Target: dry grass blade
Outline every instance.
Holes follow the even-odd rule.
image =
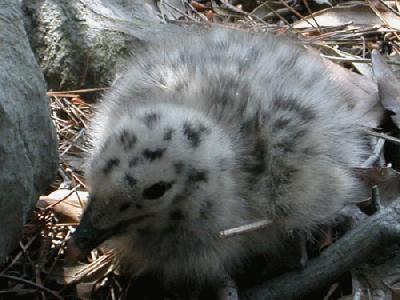
[[[400,145],[400,139],[387,135],[383,133],[376,132],[368,129],[364,129],[364,132],[368,134],[369,135],[373,136],[378,137],[396,144]]]
[[[71,284],[84,281],[89,281],[98,279],[98,278],[106,276],[115,257],[115,252],[109,252],[99,257],[89,264],[81,266],[77,266],[73,268],[65,268],[64,278],[67,284]]]
[[[219,238],[224,239],[229,238],[234,236],[247,233],[265,228],[271,225],[273,221],[267,220],[263,220],[256,222],[229,229],[224,230],[219,233]]]
[[[78,95],[77,97],[82,94],[84,93],[88,93],[104,91],[108,89],[109,88],[92,88],[88,89],[84,89],[68,91],[58,91],[54,92],[54,91],[46,93],[49,95],[47,96],[55,96],[64,97],[59,95],[68,94],[74,93]]]

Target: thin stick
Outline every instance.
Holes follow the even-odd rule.
[[[247,233],[249,232],[259,230],[268,227],[273,222],[270,220],[262,220],[253,223],[244,225],[219,232],[219,236],[222,240],[223,239],[229,238],[237,235]]]
[[[55,292],[43,286],[32,281],[27,280],[22,278],[17,277],[8,275],[0,274],[0,278],[2,278],[10,280],[17,282],[23,283],[32,287],[34,287],[51,295],[56,298],[60,300],[63,300],[63,298],[61,297]]]
[[[400,139],[394,137],[381,133],[377,132],[367,129],[364,128],[364,132],[370,135],[381,138],[385,140],[387,140],[393,143],[398,144],[400,145]]]
[[[62,94],[69,94],[78,93],[76,94],[83,93],[95,92],[100,91],[106,90],[109,88],[90,88],[88,89],[84,89],[68,91],[59,91],[55,92],[51,91],[46,93],[50,96],[56,96]]]
[[[76,185],[74,188],[73,187],[70,191],[66,196],[59,200],[54,203],[51,204],[46,207],[45,209],[48,209],[52,208],[65,200],[69,197],[74,193],[75,193],[78,188],[80,188],[80,184]],[[43,199],[44,200],[48,198],[47,196],[44,196]],[[41,196],[40,198],[42,198]]]
[[[363,168],[371,167],[380,157],[386,140],[379,138],[377,142],[374,150],[373,153],[362,165]]]
[[[359,59],[347,58],[332,56],[321,54],[322,57],[335,61],[349,62],[356,63],[370,63],[372,62],[371,59]],[[400,65],[400,63],[399,62],[391,61],[386,61],[386,63],[396,65]]]
[[[307,0],[303,0],[303,2],[307,9],[309,14],[315,23],[317,27],[317,30],[320,34],[321,32],[321,28],[316,19],[314,16],[314,15],[308,4]]]
[[[2,270],[1,270],[0,274],[2,274],[6,272],[20,259],[23,254],[25,254],[27,249],[29,248],[39,235],[39,232],[29,239],[29,241],[23,246],[25,247],[21,247],[22,249],[15,257],[9,265],[7,266]]]

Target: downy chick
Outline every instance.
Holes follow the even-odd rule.
[[[69,245],[70,253],[84,253],[113,237],[122,262],[133,271],[142,268],[157,275],[170,288],[184,282],[192,282],[200,287],[234,274],[253,255],[261,253],[276,255],[289,231],[296,230],[308,234],[319,224],[328,223],[347,202],[356,199],[363,187],[350,171],[351,167],[359,166],[366,153],[357,124],[361,115],[352,109],[351,100],[341,86],[330,80],[321,58],[308,52],[295,42],[269,34],[254,34],[218,29],[202,34],[176,37],[171,41],[162,41],[133,58],[125,73],[119,78],[100,104],[92,128],[92,149],[88,158],[86,173],[91,197],[79,226]],[[218,237],[219,231],[264,219],[274,222],[266,229],[224,240]]]

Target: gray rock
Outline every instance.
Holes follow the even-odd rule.
[[[75,89],[85,87],[107,87],[113,79],[121,57],[126,57],[147,40],[164,29],[155,16],[148,11],[143,1],[127,0],[96,0],[92,1],[82,0],[77,1],[45,0],[24,0],[24,8],[27,19],[27,26],[31,43],[41,68],[48,83],[49,89]]]
[[[21,236],[23,226],[32,210],[40,192],[47,188],[53,179],[57,168],[58,159],[56,134],[50,118],[49,108],[45,81],[30,47],[27,35],[24,28],[23,17],[19,2],[12,0],[2,0],[0,6],[0,162],[0,263],[4,262],[5,258],[17,244]]]

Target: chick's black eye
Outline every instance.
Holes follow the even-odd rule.
[[[164,195],[167,190],[170,189],[173,184],[173,182],[167,182],[161,181],[143,190],[143,197],[144,199],[153,200],[159,198]]]

